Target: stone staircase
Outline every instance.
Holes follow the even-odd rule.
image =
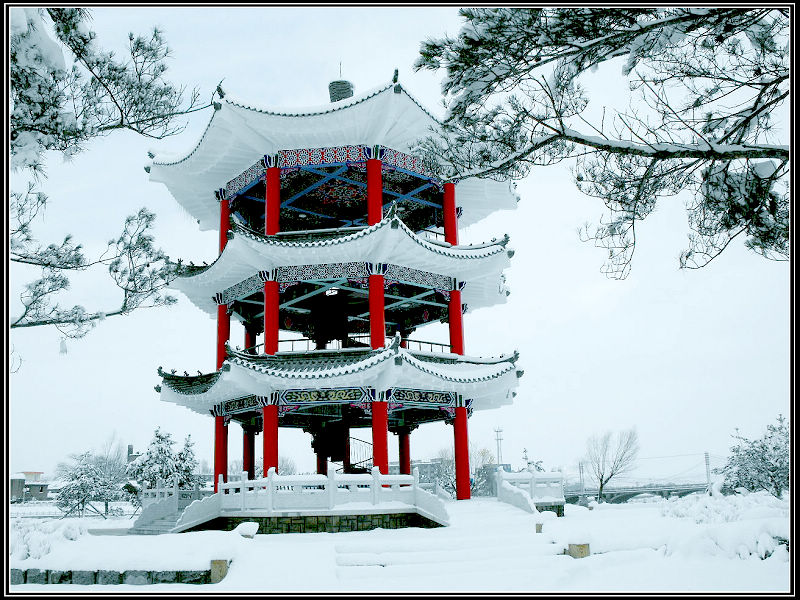
[[[536,536],[533,517],[516,508],[493,499],[478,499],[463,504],[452,502],[446,505],[452,519],[450,527],[425,530],[423,545],[418,530],[398,530],[389,538],[371,539],[365,535],[363,539],[351,538],[335,545],[335,571],[338,580],[356,586],[369,586],[369,580],[384,580],[396,577],[401,580],[416,573],[434,577],[444,569],[450,574],[456,573],[467,580],[477,574],[518,569],[529,569],[536,556],[551,556],[561,554],[562,548],[549,540],[547,536]],[[475,528],[479,531],[491,531],[491,536],[475,535]],[[511,515],[515,520],[508,520],[505,515]],[[475,523],[481,523],[477,529]]]
[[[174,527],[175,527],[180,516],[180,512],[175,514],[159,519],[147,525],[137,527],[135,526],[128,531],[128,535],[156,535],[170,533]]]

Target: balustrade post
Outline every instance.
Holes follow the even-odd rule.
[[[246,510],[246,492],[248,477],[247,471],[243,471],[241,481],[241,506],[242,510]]]
[[[218,476],[217,485],[215,492],[215,493],[219,493],[224,494],[224,491],[222,487],[224,483],[223,475],[219,474]]]
[[[336,495],[338,491],[338,485],[335,479],[335,470],[333,465],[328,464],[327,475],[328,480],[326,486],[327,484],[328,500],[328,508],[331,509],[335,506],[336,502]]]
[[[374,466],[372,469],[372,477],[371,488],[372,504],[374,505],[378,504],[378,495],[380,491],[381,487],[380,482],[380,472],[379,468]]]
[[[274,487],[275,467],[269,467],[267,477],[267,509],[269,512],[273,512],[274,502]]]
[[[532,500],[535,496],[534,492],[536,483],[535,482],[535,474],[531,473],[530,477],[529,486],[529,495]]]
[[[178,477],[177,473],[173,475],[173,494],[174,512],[178,513],[179,507],[179,484]]]

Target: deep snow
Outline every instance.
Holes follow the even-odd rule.
[[[74,541],[55,531],[50,552],[37,559],[14,557],[12,548],[11,566],[16,568],[97,569],[207,569],[211,559],[232,558],[228,577],[208,590],[284,592],[366,591],[387,592],[421,591],[490,592],[603,591],[724,592],[789,591],[790,557],[780,538],[789,539],[789,502],[761,494],[730,497],[691,496],[683,499],[596,506],[594,510],[567,504],[565,518],[556,518],[554,513],[530,514],[490,497],[446,503],[452,524],[447,528],[427,529],[377,530],[355,533],[259,535],[250,540],[231,532],[202,532],[156,536],[107,536],[81,535]],[[167,584],[150,586],[92,586],[92,591],[200,591],[195,585]],[[562,554],[568,543],[590,543],[592,556],[576,560]],[[60,586],[59,592],[88,590],[83,586]],[[535,522],[543,521],[543,533],[535,534]],[[44,589],[32,585],[14,589]],[[71,527],[68,537],[75,537],[75,527]]]

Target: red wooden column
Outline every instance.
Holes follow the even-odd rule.
[[[351,469],[350,446],[349,428],[348,433],[345,439],[345,448],[343,462],[343,473],[350,473]]]
[[[444,221],[445,241],[452,245],[458,245],[457,218],[457,212],[455,198],[455,185],[451,182],[444,183],[443,211]]]
[[[317,472],[318,474],[327,475],[327,467],[328,463],[327,458],[324,454],[318,453],[316,454]]]
[[[245,325],[244,347],[249,353],[254,354],[256,353],[254,347],[256,344],[256,335],[254,330],[252,327]]]
[[[371,347],[374,349],[382,348],[385,344],[385,309],[384,276],[381,274],[369,274],[369,302]]]
[[[242,427],[243,441],[243,471],[247,472],[248,479],[254,479],[255,471],[255,464],[254,460],[255,456],[255,432],[252,427],[243,425]]]
[[[409,444],[410,432],[408,429],[400,429],[398,432],[399,456],[399,468],[400,474],[411,474],[410,443]]]
[[[461,289],[455,289],[450,292],[450,298],[448,304],[448,318],[451,352],[455,354],[464,355],[463,319],[462,310],[461,293]]]
[[[470,498],[470,475],[468,441],[468,415],[466,406],[457,406],[455,410],[454,429],[454,446],[456,477],[456,496],[458,500]],[[455,354],[464,355],[463,318],[460,286],[455,282],[454,288],[450,293],[450,297],[448,305],[448,316],[451,352]],[[446,182],[444,186],[443,209],[445,236],[445,241],[453,245],[458,245],[457,213],[454,182]]]
[[[263,473],[266,478],[270,467],[274,467],[277,474],[278,468],[278,408],[277,404],[268,404],[262,407],[263,425]]]
[[[385,311],[384,276],[379,273],[369,274],[369,299],[371,348],[376,349],[384,347],[385,343]],[[370,226],[378,223],[382,218],[382,203],[383,199],[382,180],[382,163],[379,157],[379,147],[372,147],[373,158],[366,160],[367,176],[367,222]],[[373,465],[379,468],[381,473],[388,474],[388,407],[385,402],[374,401],[372,408]]]
[[[456,500],[470,499],[470,475],[468,441],[468,417],[467,408],[463,406],[457,406],[455,409],[454,432],[454,447],[456,479]]]
[[[274,235],[280,231],[279,221],[280,213],[280,168],[276,166],[268,166],[266,169],[265,186],[266,184],[265,201],[265,235]],[[265,157],[265,161],[268,160],[275,162],[269,157]]]
[[[264,353],[269,354],[275,354],[278,350],[279,328],[279,284],[273,278],[264,282]],[[276,166],[267,166],[266,170],[265,217],[265,235],[276,235],[280,230],[279,218],[280,214],[280,168]],[[265,164],[276,163],[275,157],[265,157]]]
[[[382,202],[383,198],[382,187],[382,161],[378,158],[379,152],[379,147],[372,147],[372,153],[374,157],[366,161],[367,179],[367,205],[368,215],[367,222],[370,226],[378,223],[382,218]]]
[[[227,447],[228,429],[224,416],[219,415],[214,418],[215,425],[214,482],[214,491],[217,492],[219,475],[223,475],[223,481],[227,481],[227,468],[228,458]]]
[[[378,467],[381,474],[388,474],[388,404],[385,402],[372,402],[372,425],[373,459],[373,466]]]
[[[214,431],[214,488],[216,493],[219,475],[223,475],[223,480],[227,482],[228,428],[224,416],[215,416]],[[225,343],[230,339],[230,316],[226,305],[219,296],[217,320],[216,369],[220,369],[226,357],[225,350]],[[230,227],[230,220],[229,201],[224,197],[221,189],[218,195],[220,202],[220,225],[219,252],[222,253],[227,243],[227,234]]]

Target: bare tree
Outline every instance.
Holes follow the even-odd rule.
[[[433,162],[445,161],[452,171],[445,176],[524,176],[535,165],[552,165],[566,158],[576,158],[575,179],[580,191],[600,199],[609,211],[596,227],[584,227],[580,236],[607,250],[606,275],[613,278],[627,277],[636,243],[636,224],[654,211],[658,200],[686,189],[693,193],[686,206],[689,218],[689,247],[680,255],[681,268],[700,268],[719,256],[734,238],[746,239],[745,246],[769,259],[789,260],[789,201],[790,11],[786,8],[759,7],[691,8],[641,7],[611,8],[492,8],[461,8],[465,22],[457,37],[424,41],[415,69],[447,70],[442,86],[447,110],[443,136],[429,141],[425,148]],[[606,106],[593,117],[587,109],[591,99],[582,85],[581,77],[606,62],[616,62],[631,89],[628,106]]]
[[[639,452],[638,435],[635,428],[613,434],[609,431],[601,435],[594,435],[587,441],[587,454],[586,461],[589,465],[590,470],[598,482],[598,499],[602,502],[604,486],[614,477],[629,471],[634,467]]]

